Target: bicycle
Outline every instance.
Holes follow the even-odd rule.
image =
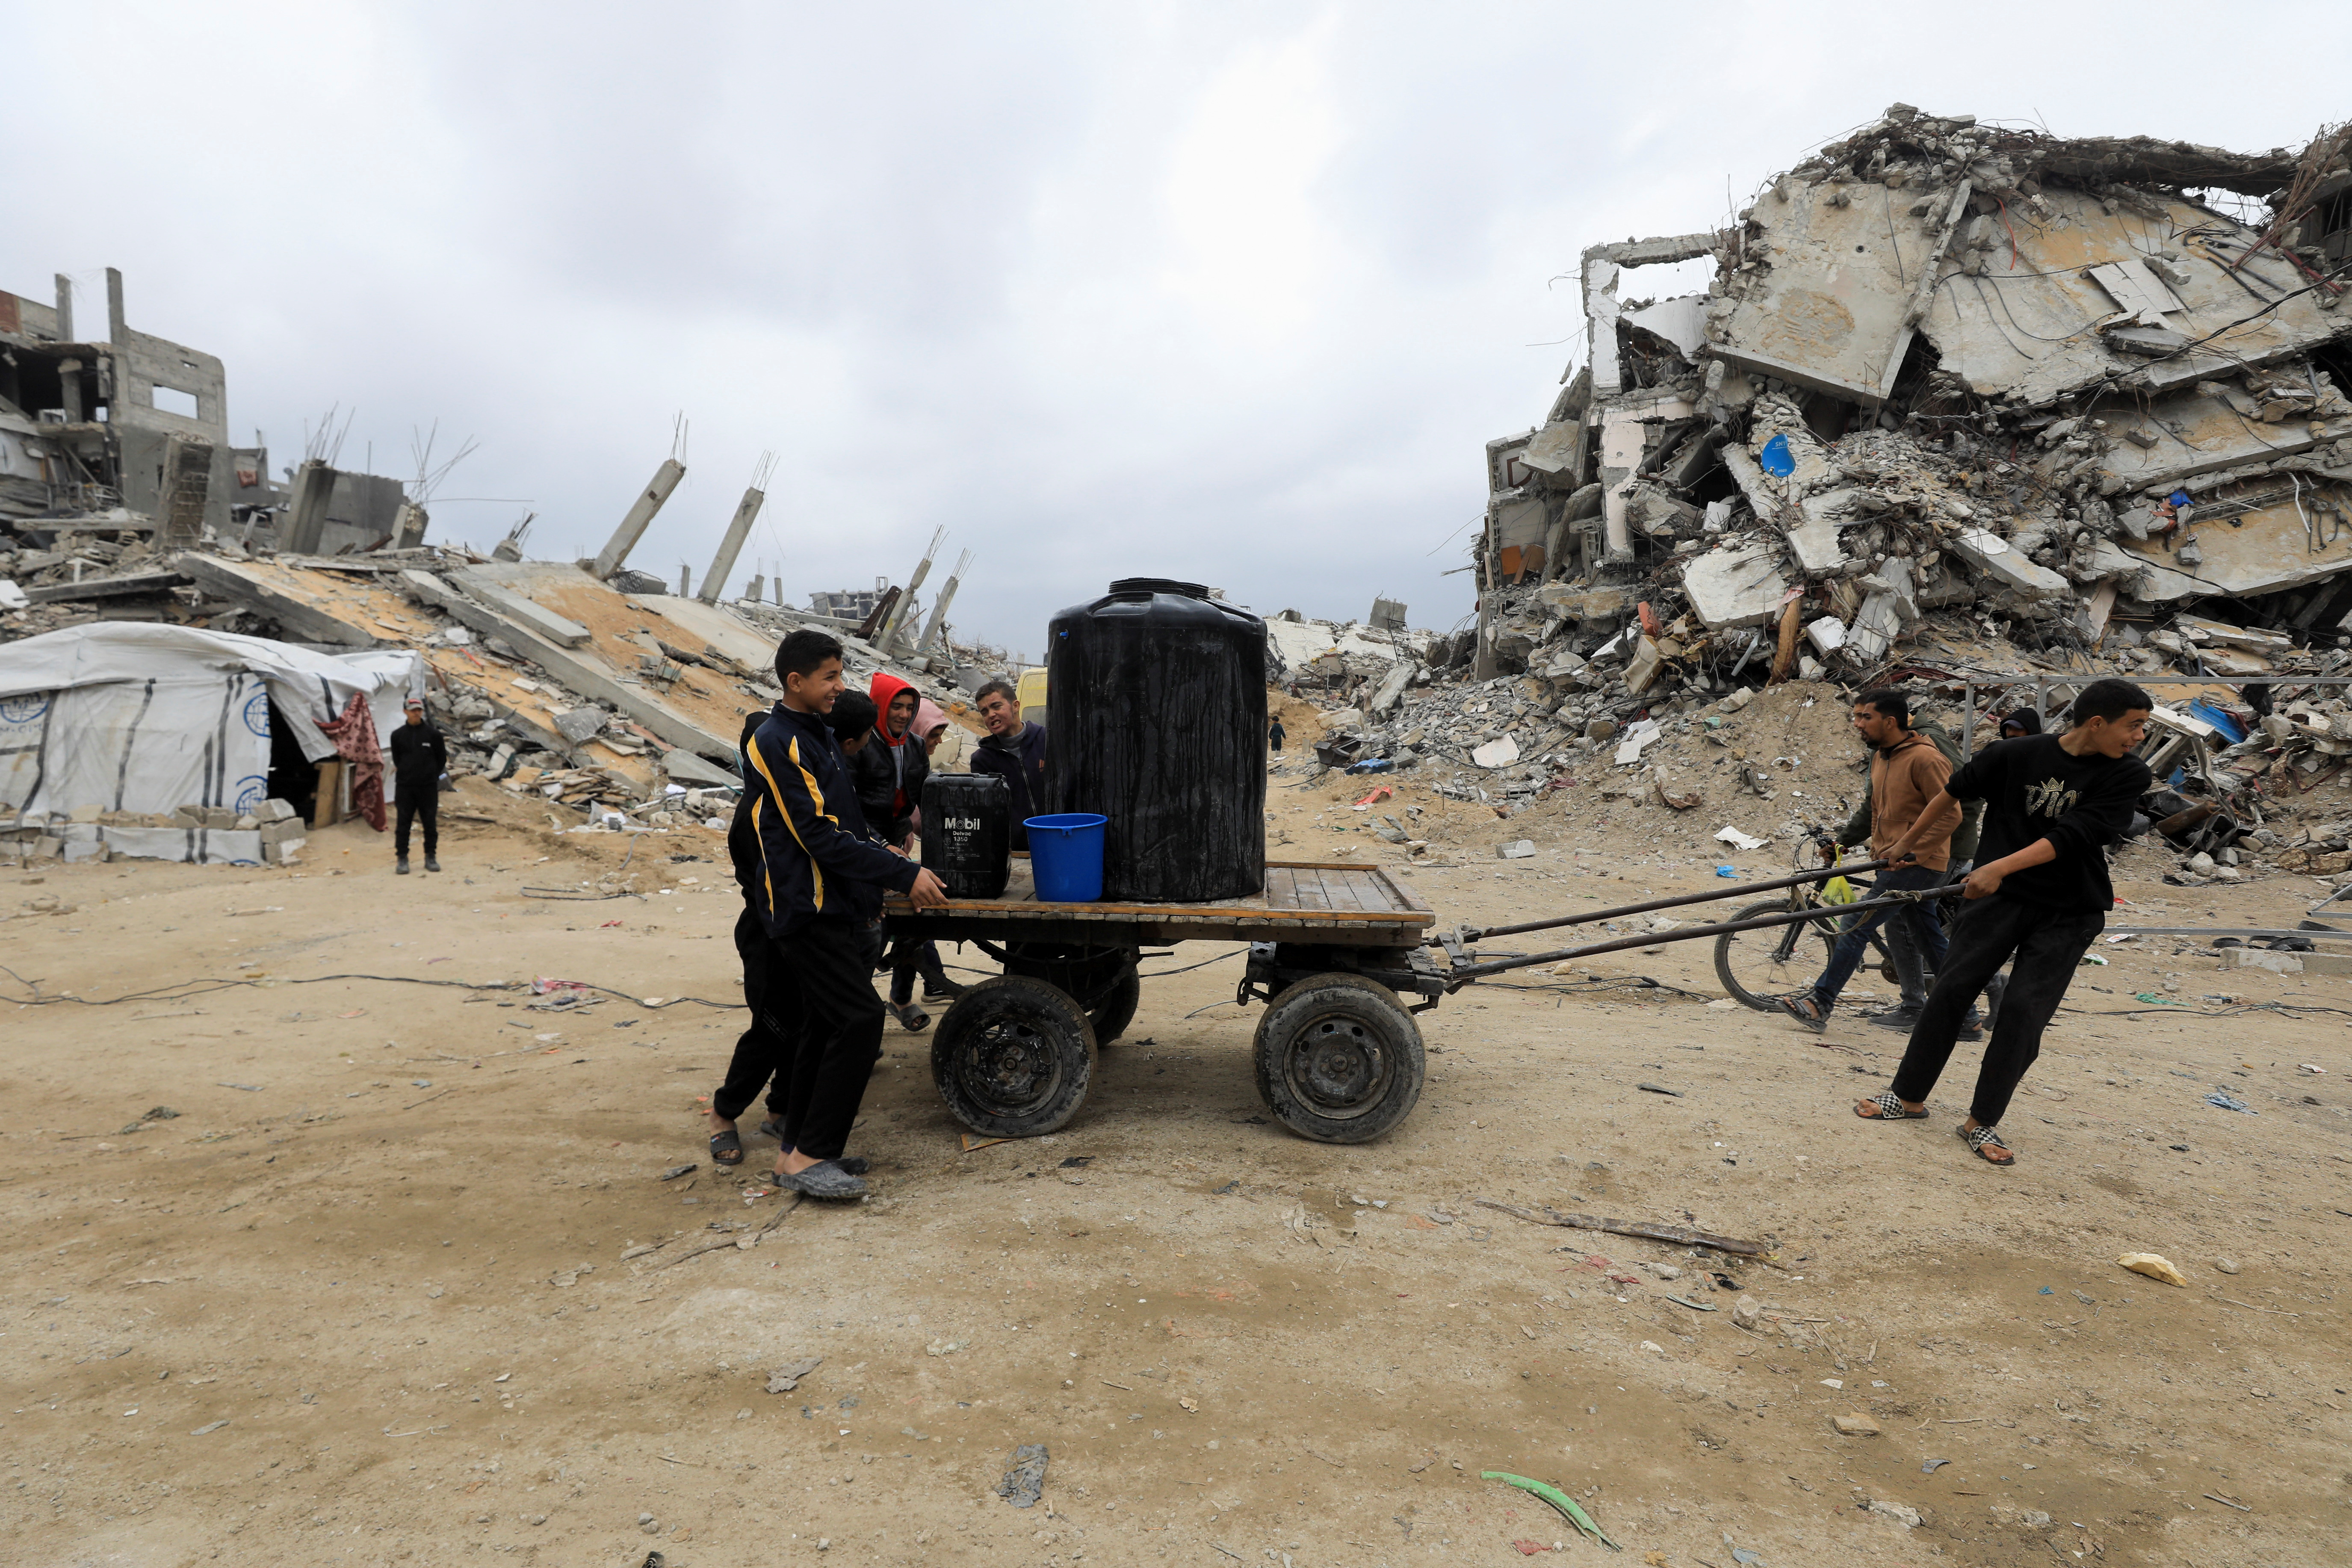
[[[1734,921],[1810,910],[1821,911],[1815,918],[1775,927],[1724,933],[1716,940],[1715,970],[1729,994],[1751,1009],[1778,1012],[1778,998],[1810,985],[1826,966],[1843,916],[1843,905],[1827,900],[1820,882],[1793,888],[1781,897],[1748,906],[1730,917]],[[1801,839],[1792,856],[1791,868],[1800,872],[1836,864],[1841,851],[1832,836],[1815,827]],[[1889,983],[1899,984],[1899,974],[1883,938],[1884,924],[1867,935],[1868,950],[1876,954],[1878,973]],[[1938,903],[1957,902],[1957,895],[1949,895]],[[1809,860],[1809,850],[1820,858]]]

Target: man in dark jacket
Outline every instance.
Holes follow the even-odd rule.
[[[412,697],[404,703],[404,723],[392,734],[390,748],[394,767],[396,812],[395,873],[408,875],[412,821],[422,820],[425,871],[437,873],[437,790],[447,763],[445,739],[426,716],[424,700]]]
[[[787,1118],[791,1072],[802,1017],[795,992],[773,986],[774,960],[764,924],[753,907],[751,886],[761,867],[749,809],[738,809],[729,829],[729,851],[746,900],[733,931],[749,1017],[732,1054],[726,1078],[711,1097],[709,1152],[715,1164],[740,1165],[745,1155],[736,1119],[765,1090],[769,1118],[759,1130],[789,1145],[782,1130]],[[825,721],[854,763],[868,737],[876,714],[871,701],[852,689],[839,695]],[[747,716],[739,739],[738,768],[748,774],[751,769],[745,759],[751,741],[772,713],[757,710]],[[867,1166],[863,1159],[846,1158],[837,1162],[851,1174],[863,1174]]]
[[[888,849],[870,834],[852,787],[848,762],[825,720],[843,687],[840,644],[825,634],[805,629],[789,635],[777,650],[776,671],[784,696],[744,746],[745,796],[738,810],[750,816],[750,830],[738,873],[772,950],[771,994],[789,994],[798,1004],[798,1023],[775,1178],[780,1186],[824,1199],[858,1196],[866,1184],[838,1163],[873,1068],[878,1058],[886,1012],[871,984],[873,959],[866,934],[887,891],[907,893],[919,909],[946,902],[938,877]]]
[[[990,732],[980,741],[971,760],[971,772],[1006,777],[1011,797],[1011,847],[1018,851],[1028,848],[1024,820],[1047,811],[1045,790],[1045,729],[1041,724],[1021,719],[1017,693],[1009,682],[1000,679],[985,683],[976,694],[976,709]]]
[[[1996,742],[1955,773],[1911,829],[1884,852],[1886,858],[1901,864],[1929,821],[1967,798],[1988,802],[1978,864],[1965,880],[1963,910],[1953,926],[1948,954],[1888,1089],[1854,1107],[1864,1120],[1916,1120],[1951,1054],[1964,1011],[2004,963],[2014,963],[1979,1072],[1969,1116],[1956,1130],[1978,1158],[2001,1167],[2015,1162],[1998,1128],[2022,1077],[2038,1055],[2042,1035],[2115,900],[2105,854],[2128,829],[2138,798],[2151,784],[2149,768],[2132,752],[2144,738],[2153,700],[2131,682],[2111,678],[2093,681],[2074,700],[2067,731]]]

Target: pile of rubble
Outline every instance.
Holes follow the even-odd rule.
[[[2352,616],[2352,409],[2337,384],[2352,363],[2352,313],[2339,309],[2352,233],[2345,132],[2328,132],[2302,152],[2244,156],[2148,140],[2074,142],[1897,107],[1770,183],[1730,230],[1593,247],[1582,259],[1588,353],[1537,429],[1488,445],[1489,509],[1475,553],[1481,590],[1475,673],[1524,672],[1634,696],[1821,673],[1866,678],[1926,631],[1964,648],[1992,640],[2074,654],[2081,666],[2149,673],[2151,649],[2184,675],[2257,673],[2272,658],[2162,631],[2183,609],[2292,645],[2345,646]],[[1712,260],[1706,292],[1654,301],[1620,299],[1620,281],[1641,267]]]

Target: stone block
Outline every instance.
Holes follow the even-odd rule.
[[[299,813],[290,802],[271,796],[259,803],[253,815],[265,827],[268,824],[298,818]]]
[[[260,840],[265,847],[300,843],[308,835],[308,826],[297,816],[269,821],[262,825],[259,829]]]
[[[2235,947],[2223,950],[2220,966],[2226,970],[2259,969],[2280,974],[2301,974],[2306,972],[2306,959],[2317,955],[2285,952],[2250,947]]]
[[[589,706],[556,713],[552,717],[552,722],[559,732],[575,744],[582,743],[602,731],[607,721],[607,714],[601,708]]]
[[[1684,570],[1683,586],[1694,612],[1711,631],[1765,625],[1778,616],[1789,584],[1773,564],[1769,550],[1759,542],[1715,550],[1696,557]]]
[[[1964,530],[1950,540],[1950,550],[1977,573],[2031,599],[2047,598],[2070,592],[2070,586],[2065,578],[2033,563],[2006,541],[1983,530]]]

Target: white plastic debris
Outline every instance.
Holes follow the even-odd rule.
[[[1751,850],[1761,847],[1767,843],[1768,839],[1753,837],[1729,825],[1726,825],[1714,835],[1715,839],[1729,844],[1740,850]]]

